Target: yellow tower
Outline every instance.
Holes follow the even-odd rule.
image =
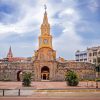
[[[47,47],[52,48],[52,36],[50,34],[50,24],[48,23],[48,19],[46,9],[46,5],[45,7],[45,11],[42,25],[41,26],[41,35],[39,37],[39,49],[43,47]]]
[[[35,60],[44,61],[51,61],[56,59],[56,52],[57,51],[53,50],[52,45],[52,36],[50,34],[50,24],[48,23],[48,19],[46,9],[46,5],[45,7],[45,11],[43,19],[43,23],[41,25],[41,35],[39,37],[39,49],[35,51],[35,55],[34,58]]]

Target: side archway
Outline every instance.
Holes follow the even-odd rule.
[[[21,81],[22,77],[22,71],[21,70],[17,72],[17,81]]]

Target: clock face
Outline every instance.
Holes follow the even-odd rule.
[[[48,42],[48,40],[46,39],[44,39],[44,44],[47,44]]]

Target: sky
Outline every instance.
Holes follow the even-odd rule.
[[[100,46],[100,0],[0,0],[0,58],[2,58],[6,57],[8,51],[10,46],[12,47],[13,55],[16,57],[30,57],[34,55],[34,50],[38,50],[38,37],[41,33],[40,32],[40,27],[42,23],[43,19],[44,11],[44,4],[48,5],[47,6],[47,10],[49,22],[51,26],[51,33],[53,37],[53,49],[56,50],[57,56],[58,57],[62,57],[66,59],[75,59],[75,54],[76,50],[86,50],[88,46],[89,47]]]

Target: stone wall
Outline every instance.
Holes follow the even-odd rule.
[[[18,72],[20,72],[29,71],[33,73],[34,71],[34,67],[32,63],[24,63],[20,62],[22,63],[14,62],[12,63],[0,63],[0,80],[6,80],[17,81],[17,76]]]
[[[79,79],[83,80],[84,79],[91,79],[89,80],[94,79],[95,79],[95,71],[94,70],[95,68],[93,64],[82,62],[67,62],[63,63],[59,62],[61,63],[58,62],[56,74],[56,76],[55,80],[60,81],[58,80],[62,80],[62,81],[66,78],[64,77],[66,72],[70,70],[73,71],[75,71],[77,74],[79,78]]]
[[[7,63],[0,63],[0,80],[8,80],[15,81],[19,80],[17,78],[18,71],[19,73],[21,72],[28,71],[34,74],[32,77],[33,80],[37,81],[41,81],[41,69],[43,66],[47,66],[48,67],[50,71],[50,76],[49,76],[50,81],[64,81],[65,77],[65,73],[69,70],[72,70],[76,72],[80,79],[94,79],[95,77],[94,65],[90,64],[91,63],[79,62],[66,62],[62,63],[57,61],[41,61],[37,60],[32,63],[19,62]]]

